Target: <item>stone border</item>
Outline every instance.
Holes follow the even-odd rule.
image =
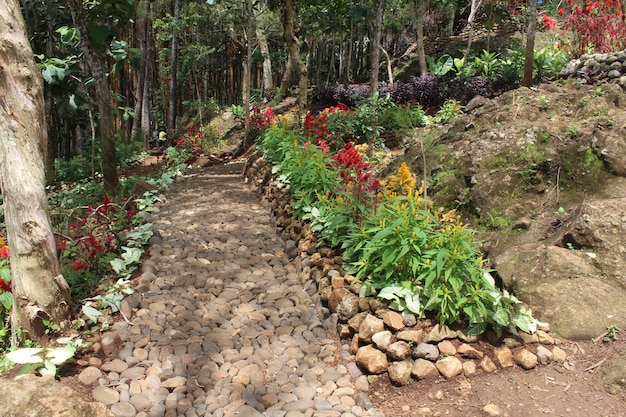
[[[361,371],[370,376],[370,381],[387,372],[392,383],[399,385],[407,385],[414,379],[452,378],[458,375],[472,376],[482,372],[488,373],[517,366],[527,370],[554,362],[562,364],[567,360],[567,353],[557,346],[560,342],[550,335],[548,326],[541,328],[533,335],[521,332],[517,335],[508,334],[500,338],[493,332],[478,336],[466,335],[462,329],[454,329],[424,320],[420,321],[412,314],[402,314],[388,309],[384,301],[375,297],[358,297],[361,283],[342,271],[342,257],[336,250],[326,247],[316,248],[318,241],[308,225],[300,223],[293,218],[293,198],[271,172],[271,165],[258,154],[254,154],[248,161],[244,169],[244,176],[261,195],[262,199],[271,211],[276,225],[286,242],[286,254],[300,262],[300,279],[306,291],[311,294],[317,293],[323,305],[326,329],[349,342],[349,351]]]
[[[624,89],[626,89],[626,50],[610,53],[583,54],[580,58],[572,60],[560,71],[559,78],[574,79],[583,84],[593,84],[599,81],[607,81],[611,83],[620,85]]]

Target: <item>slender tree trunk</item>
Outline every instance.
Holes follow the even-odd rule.
[[[144,49],[145,64],[143,68],[144,78],[142,95],[141,124],[140,122],[141,130],[144,134],[145,147],[147,148],[152,130],[153,132],[150,108],[151,74],[152,54],[152,50],[150,28],[150,18],[151,14],[150,7],[150,3],[148,3],[148,9],[146,13],[146,18],[144,31],[145,41],[145,51]],[[155,130],[158,126],[154,126]]]
[[[117,168],[117,163],[115,143],[115,135],[113,111],[110,98],[110,83],[104,66],[105,58],[105,46],[95,44],[90,37],[87,28],[86,20],[83,8],[82,0],[68,0],[76,30],[80,40],[80,46],[86,63],[90,70],[94,81],[95,93],[99,117],[98,131],[102,142],[102,169],[105,194],[112,198],[116,197],[120,190]]]
[[[291,83],[293,67],[290,54],[288,56],[287,61],[285,66],[285,70],[283,76],[281,80],[279,96],[281,100],[287,97],[288,91]]]
[[[415,0],[411,5],[411,15],[412,19],[415,23],[416,38],[418,59],[419,63],[420,75],[424,76],[428,74],[428,69],[425,52],[424,27],[424,17],[429,7],[430,0]]]
[[[0,99],[0,176],[3,195],[7,233],[11,256],[11,276],[13,285],[12,338],[14,343],[20,338],[40,339],[45,333],[44,319],[60,324],[70,319],[71,305],[70,290],[60,271],[50,221],[45,185],[42,145],[47,140],[42,83],[40,72],[35,64],[18,1],[14,0],[0,0]],[[19,328],[25,331],[18,335]]]
[[[172,38],[171,45],[170,70],[169,111],[168,124],[168,130],[172,133],[176,129],[177,107],[177,72],[178,66],[179,44],[179,39],[177,34]],[[174,20],[178,22],[180,15],[180,0],[174,0]]]
[[[137,24],[138,33],[137,34],[140,40],[140,47],[145,59],[141,64],[141,68],[138,72],[137,83],[134,94],[135,99],[134,116],[130,136],[133,139],[139,136],[141,137],[145,148],[148,144],[148,137],[150,130],[144,131],[141,130],[141,126],[144,97],[144,83],[149,82],[149,81],[146,77],[146,72],[145,70],[148,65],[146,54],[146,29],[147,15],[139,17]]]
[[[299,86],[298,107],[302,113],[306,107],[307,103],[308,75],[307,68],[302,61],[300,54],[300,42],[296,35],[296,0],[283,0],[281,16],[284,30],[284,39],[288,47],[289,55],[292,65],[294,71],[299,80]]]
[[[475,17],[478,12],[481,8],[485,0],[471,0],[471,5],[470,14],[468,18],[468,23],[469,28],[468,41],[465,53],[463,58],[463,62],[462,67],[460,73],[463,74],[464,69],[467,64],[473,40],[474,29],[475,23],[474,24]]]
[[[385,57],[387,64],[387,71],[389,84],[393,84],[394,82],[391,60],[388,53],[385,49],[381,47],[381,49]]]
[[[524,70],[523,85],[526,87],[531,87],[533,82],[533,77],[534,49],[537,18],[537,4],[536,0],[528,0],[529,20],[527,35],[525,57]]]
[[[257,22],[256,29],[256,35],[259,48],[263,59],[262,68],[262,73],[261,94],[265,99],[270,100],[273,92],[273,84],[272,63],[267,38]]]
[[[373,96],[378,93],[379,74],[380,64],[380,54],[382,30],[383,8],[382,0],[375,0],[374,5],[375,13],[372,34],[370,57],[370,96]]]

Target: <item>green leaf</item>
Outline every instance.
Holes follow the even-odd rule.
[[[57,371],[57,367],[52,361],[48,360],[47,359],[44,363],[44,367],[38,369],[38,371],[42,376],[47,375],[56,376]]]
[[[62,365],[70,359],[74,357],[76,352],[76,347],[70,344],[61,347],[50,349],[46,354],[46,358],[51,362],[56,365]]]
[[[12,308],[13,300],[13,296],[11,292],[3,292],[1,293],[0,294],[0,303],[4,309],[8,311]]]
[[[110,29],[105,25],[99,25],[93,22],[87,22],[87,30],[92,41],[98,46],[103,45],[106,40],[110,34]]]
[[[125,263],[123,259],[119,258],[116,258],[110,261],[110,265],[117,275],[124,275],[125,273],[127,264]]]
[[[414,295],[407,294],[405,297],[406,309],[415,314],[421,315],[422,312],[420,303],[419,296],[418,294],[412,294]]]
[[[94,323],[97,322],[98,318],[104,315],[103,314],[102,312],[92,307],[87,305],[83,305],[82,310],[83,313],[88,317],[90,321]]]
[[[6,354],[7,359],[8,359],[12,362],[19,364],[30,364],[41,363],[45,360],[39,356],[36,356],[44,349],[40,348],[21,348]]]
[[[494,314],[492,315],[492,319],[498,324],[502,326],[508,326],[510,322],[510,316],[509,311],[501,307],[498,307]]]

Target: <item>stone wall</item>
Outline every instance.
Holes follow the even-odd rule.
[[[626,89],[626,50],[622,51],[609,53],[583,54],[580,58],[570,61],[560,73],[558,78],[576,79],[580,82],[586,84],[591,84],[602,81],[619,84],[622,88]]]
[[[292,199],[283,185],[271,175],[271,167],[259,154],[249,158],[244,175],[261,194],[263,201],[272,211],[276,225],[285,240],[287,254],[300,262],[300,276],[303,287],[310,294],[317,294],[326,316],[324,320],[327,330],[337,334],[344,341],[342,353],[354,375],[369,374],[372,381],[387,372],[393,384],[408,385],[413,379],[452,378],[461,374],[467,376],[517,366],[528,369],[555,361],[563,364],[567,359],[567,353],[556,345],[560,342],[550,335],[547,327],[541,329],[532,335],[521,332],[517,335],[510,334],[499,338],[494,333],[478,336],[466,335],[462,328],[452,328],[433,323],[429,320],[420,320],[413,314],[402,314],[388,309],[384,301],[377,298],[358,296],[361,283],[342,270],[342,258],[338,252],[330,248],[317,246],[318,242],[308,225],[301,224],[293,218]]]

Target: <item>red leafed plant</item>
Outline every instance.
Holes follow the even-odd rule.
[[[338,190],[338,195],[349,196],[356,212],[354,213],[355,221],[360,222],[361,220],[359,212],[366,208],[374,208],[377,204],[377,200],[376,196],[381,187],[380,180],[372,175],[369,171],[370,166],[363,158],[352,142],[348,142],[332,157],[334,160],[333,166],[340,170],[339,173],[344,182],[341,189]]]
[[[574,35],[573,53],[579,56],[588,52],[597,52],[602,53],[620,50],[626,48],[626,27],[624,11],[621,2],[617,0],[567,0],[570,11],[568,16],[564,8],[559,10],[558,15],[565,16],[564,28],[572,31]]]

